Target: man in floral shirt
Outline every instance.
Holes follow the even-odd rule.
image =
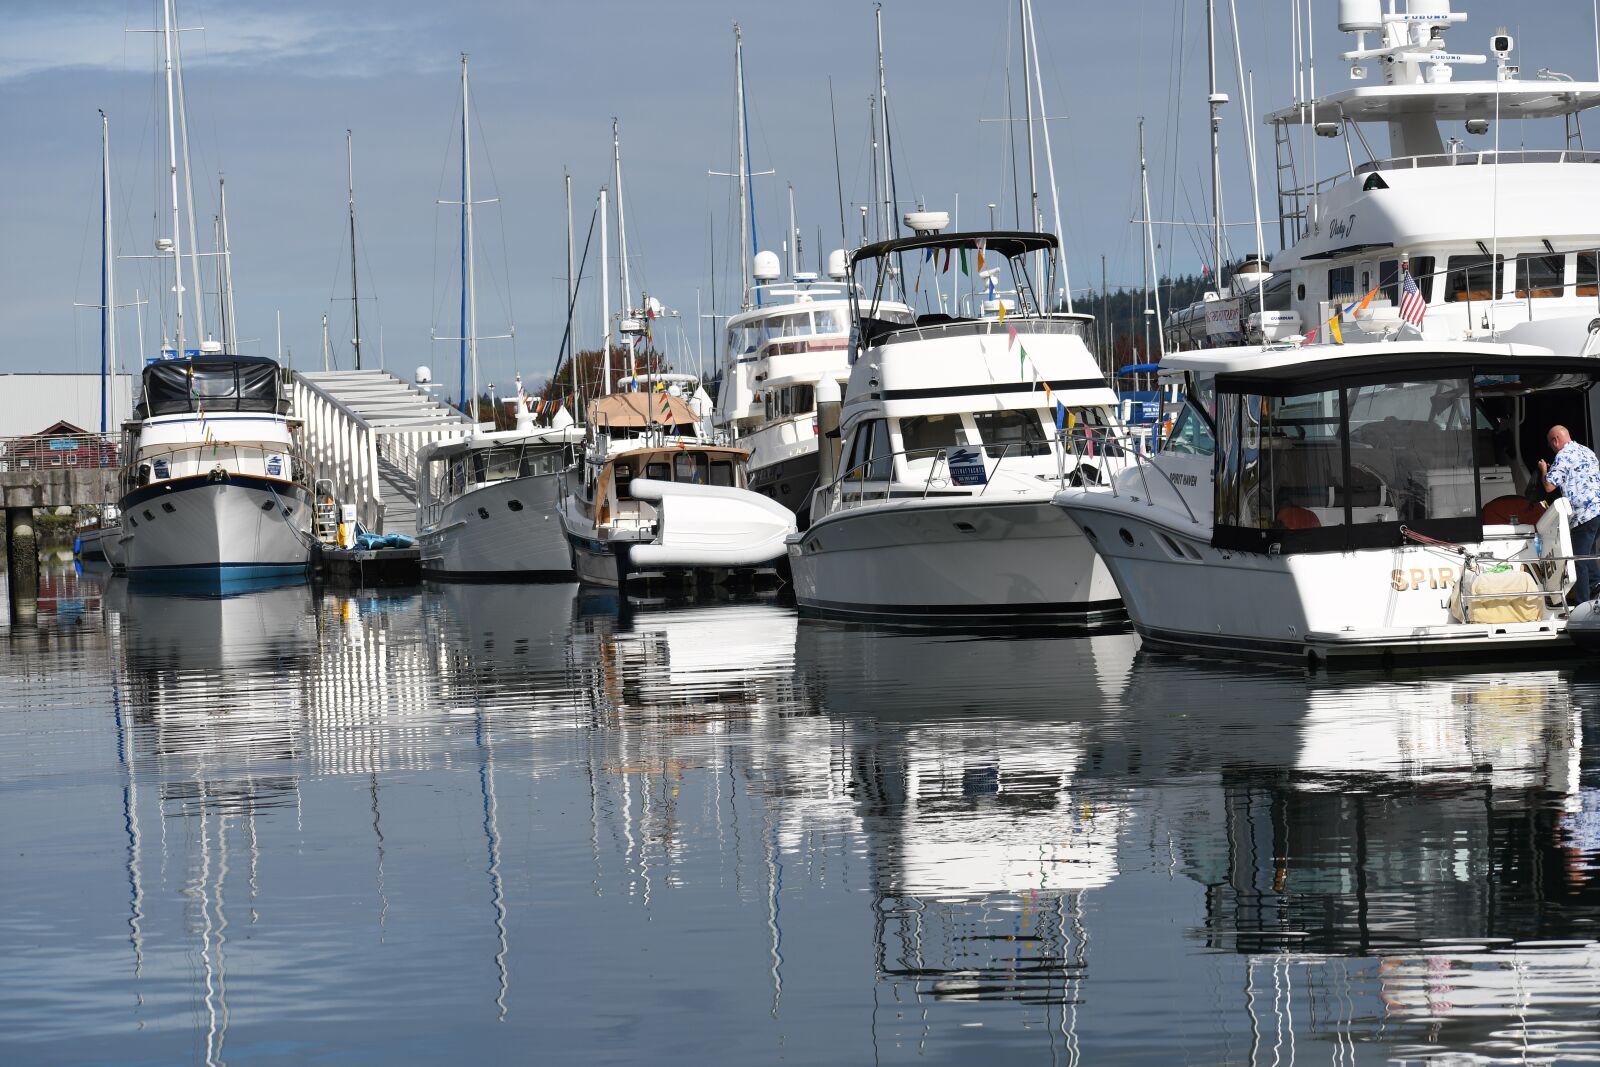
[[[1573,555],[1581,557],[1594,555],[1600,528],[1600,463],[1592,450],[1574,441],[1566,427],[1556,424],[1548,433],[1547,442],[1556,455],[1555,463],[1539,462],[1546,492],[1561,488],[1571,507]],[[1579,601],[1586,601],[1595,595],[1595,586],[1600,583],[1600,567],[1592,560],[1584,559],[1577,562],[1577,593]]]

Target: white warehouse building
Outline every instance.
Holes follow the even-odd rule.
[[[0,372],[0,439],[36,434],[61,421],[66,421],[89,432],[100,432],[102,377],[97,373]],[[108,384],[110,403],[106,417],[107,433],[118,434],[122,421],[131,417],[135,376],[124,373],[113,376]]]

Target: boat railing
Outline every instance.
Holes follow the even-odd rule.
[[[136,466],[124,469],[123,479],[127,490],[187,477],[209,476],[221,481],[235,474],[256,477],[279,479],[310,488],[310,465],[298,444],[257,444],[210,442],[184,442],[157,449],[140,449]]]
[[[1156,453],[1137,446],[1141,440],[1155,440],[1145,436],[1146,429],[1118,423],[1116,427],[1118,440],[1123,443],[1124,469],[1130,466],[1137,472],[1143,492],[1143,499],[1147,506],[1155,506],[1151,486],[1151,469],[1154,468],[1155,482],[1166,487],[1178,501],[1192,522],[1198,524],[1199,520],[1189,503],[1178,488],[1153,462]],[[1068,439],[1072,442],[1074,457],[1080,463],[1089,457],[1084,453],[1092,446],[1095,433],[1104,433],[1104,428],[1085,428],[1092,432],[1086,437],[1076,430],[1068,432]],[[1118,477],[1104,478],[1113,496],[1121,497],[1122,493]]]
[[[1360,164],[1353,172],[1356,177],[1373,172],[1443,167],[1489,165],[1498,163],[1600,163],[1600,151],[1556,149],[1486,149],[1477,151],[1466,151],[1397,157]]]
[[[55,468],[113,468],[119,465],[121,457],[121,441],[118,435],[86,434],[34,435],[0,440],[0,472],[47,470]]]
[[[530,440],[526,439],[468,451],[452,457],[442,482],[438,485],[428,479],[426,499],[418,482],[419,528],[437,526],[446,505],[483,487],[516,478],[561,474],[576,461],[576,445],[567,442]]]

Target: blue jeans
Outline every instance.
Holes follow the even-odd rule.
[[[1575,525],[1571,528],[1572,551],[1575,556],[1590,556],[1595,554],[1597,538],[1600,534],[1600,515]],[[1587,601],[1594,596],[1596,585],[1600,585],[1600,564],[1593,560],[1584,559],[1577,562],[1577,592],[1579,602]]]

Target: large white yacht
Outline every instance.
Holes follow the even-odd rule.
[[[1577,353],[1588,339],[1600,292],[1600,199],[1594,195],[1598,152],[1585,149],[1580,115],[1600,104],[1600,84],[1544,69],[1527,78],[1514,61],[1516,40],[1503,29],[1487,35],[1488,55],[1453,52],[1444,41],[1468,19],[1441,0],[1341,0],[1338,28],[1355,36],[1355,48],[1342,54],[1356,83],[1269,113],[1277,161],[1280,252],[1271,259],[1270,273],[1249,263],[1222,292],[1174,316],[1172,341],[1183,347],[1275,340],[1302,333],[1323,341],[1335,327],[1345,343],[1391,339],[1464,340],[1489,338]],[[1407,273],[1415,281],[1424,311],[1419,326],[1401,317]],[[1540,18],[1575,20],[1573,30],[1587,37],[1593,28],[1575,10]],[[1463,66],[1487,66],[1489,78],[1459,79]],[[1362,84],[1370,71],[1380,72],[1374,84]]]
[[[481,431],[425,447],[418,456],[418,541],[423,577],[450,580],[570,580],[574,575],[559,512],[563,478],[574,462],[584,433],[561,408],[550,427],[536,427],[527,398],[518,396],[516,428],[504,431]]]
[[[728,580],[771,568],[784,554],[784,537],[796,529],[792,511],[748,489],[745,450],[715,443],[700,434],[701,419],[683,398],[681,385],[659,387],[642,378],[643,390],[609,393],[590,402],[582,460],[566,471],[559,508],[573,567],[582,583],[616,589],[653,581],[696,584]]]
[[[145,367],[135,421],[125,424],[120,509],[122,520],[116,550],[131,577],[226,584],[306,572],[312,517],[307,465],[300,453],[297,423],[289,418],[277,363],[267,358],[216,354],[159,360]]]
[[[749,289],[756,303],[728,319],[722,379],[717,395],[714,427],[750,452],[749,469],[750,487],[796,512],[800,529],[809,524],[812,494],[819,483],[819,431],[816,401],[818,382],[832,378],[843,391],[849,380],[850,302],[846,285],[846,256],[838,249],[829,258],[829,280],[819,282],[814,274],[792,271],[788,282],[780,281],[776,254],[763,252],[754,257],[754,285]],[[887,321],[909,324],[916,318],[910,306],[885,300],[877,315]]]
[[[1126,463],[1127,442],[1112,425],[1116,400],[1084,342],[1091,318],[1052,311],[1037,294],[1052,292],[1058,249],[1055,236],[1028,232],[939,233],[940,220],[907,216],[917,235],[857,249],[850,262],[854,338],[851,375],[841,412],[842,449],[835,473],[814,495],[809,529],[788,540],[796,600],[803,610],[869,620],[1006,624],[1094,620],[1121,612],[1113,581],[1077,527],[1049,503],[1063,486],[1106,479]],[[950,311],[918,315],[913,322],[881,315],[886,288],[898,276],[909,289],[941,287]],[[871,297],[856,289],[856,277],[876,277]]]
[[[1545,505],[1525,495],[1551,425],[1562,424],[1586,442],[1600,425],[1590,399],[1600,361],[1512,343],[1412,341],[1377,345],[1233,348],[1168,356],[1163,374],[1182,383],[1187,399],[1159,454],[1117,474],[1109,487],[1065,489],[1055,501],[1082,529],[1109,567],[1132,621],[1148,642],[1176,650],[1317,662],[1336,658],[1450,655],[1476,658],[1567,652],[1567,596],[1575,580],[1566,500]]]

